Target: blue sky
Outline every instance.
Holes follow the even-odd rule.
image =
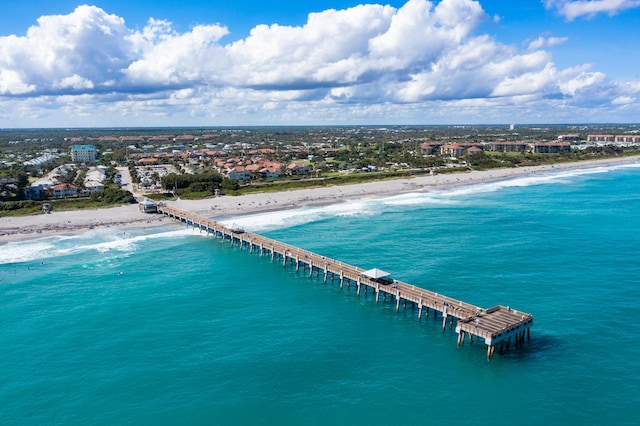
[[[67,0],[23,0],[19,2],[0,0],[0,128],[38,127],[312,125],[384,124],[637,123],[640,111],[640,0],[413,0],[363,3],[356,1],[209,1],[115,0],[84,3]]]

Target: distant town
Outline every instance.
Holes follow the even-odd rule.
[[[198,198],[238,193],[244,190],[267,190],[272,187],[279,188],[347,183],[355,181],[479,169],[512,167],[640,153],[640,125],[587,126],[506,126],[270,127],[180,129],[68,129],[0,130],[0,202],[4,203],[72,198],[103,202],[106,197],[118,203],[132,200],[122,192],[138,196]],[[100,194],[108,189],[111,197]]]

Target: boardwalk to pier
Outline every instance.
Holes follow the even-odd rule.
[[[424,315],[428,316],[430,311],[442,317],[442,328],[445,329],[448,321],[451,328],[455,319],[458,346],[463,345],[467,336],[472,344],[474,337],[482,338],[487,346],[487,358],[491,359],[496,348],[501,352],[512,344],[519,346],[529,339],[533,319],[533,315],[500,305],[486,309],[394,279],[392,283],[385,284],[363,275],[364,269],[250,232],[227,227],[211,219],[159,203],[157,207],[158,212],[199,230],[237,245],[242,249],[247,249],[250,254],[269,255],[273,261],[281,262],[285,266],[290,265],[299,270],[307,271],[311,277],[315,274],[326,282],[328,278],[339,279],[341,289],[344,284],[356,286],[358,296],[362,289],[374,291],[377,303],[381,295],[385,300],[388,295],[396,302],[396,310],[410,302],[418,309],[418,320]]]

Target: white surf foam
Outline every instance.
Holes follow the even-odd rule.
[[[431,205],[436,206],[450,205],[460,203],[467,197],[485,193],[495,192],[505,188],[520,187],[549,184],[572,184],[574,177],[591,174],[604,173],[623,168],[640,168],[640,163],[607,166],[603,167],[555,171],[553,166],[541,171],[525,176],[489,182],[485,182],[423,192],[406,193],[377,199],[367,198],[346,201],[324,206],[310,206],[287,210],[254,214],[227,218],[220,222],[228,226],[239,226],[248,230],[258,232],[291,227],[322,220],[330,217],[374,215],[379,214],[387,208],[396,208],[400,206],[418,207]]]
[[[135,252],[145,241],[157,239],[171,239],[194,235],[191,229],[184,228],[177,230],[157,232],[137,235],[120,229],[100,229],[73,236],[64,236],[48,237],[35,240],[12,242],[4,245],[0,251],[0,264],[17,263],[21,262],[38,261],[57,257],[94,251],[102,254],[115,253],[125,254]]]
[[[258,232],[291,227],[322,220],[331,217],[341,217],[358,216],[378,214],[380,212],[379,201],[371,199],[361,199],[357,200],[351,200],[333,204],[320,206],[307,206],[299,208],[232,217],[219,221],[226,226],[239,226],[248,230]]]

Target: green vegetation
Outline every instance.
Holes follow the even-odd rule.
[[[337,174],[330,177],[320,178],[275,181],[269,182],[248,184],[240,186],[234,191],[224,191],[223,195],[242,195],[252,193],[285,191],[290,190],[308,188],[345,185],[395,179],[408,178],[427,175],[431,173],[429,170],[403,170],[399,171]],[[468,170],[464,168],[460,168],[448,169],[437,169],[436,172],[463,172]]]
[[[174,191],[182,189],[189,189],[189,192],[208,192],[210,196],[214,194],[215,189],[219,189],[223,179],[222,175],[213,171],[207,171],[197,174],[181,174],[171,173],[161,178],[162,186],[168,191]]]
[[[0,130],[0,215],[38,213],[44,202],[49,202],[54,210],[96,208],[134,202],[132,195],[115,185],[116,167],[128,167],[132,183],[156,200],[206,198],[218,194],[230,196],[252,193],[349,184],[410,177],[432,173],[459,173],[464,171],[527,166],[616,157],[640,154],[640,147],[614,143],[603,145],[587,143],[588,134],[637,135],[640,131],[639,125],[568,126],[518,126],[510,129],[506,125],[482,126],[398,126],[312,127],[277,127],[149,129],[88,129]],[[51,199],[52,193],[47,191],[44,201],[26,201],[24,188],[46,175],[57,166],[70,163],[69,148],[79,142],[95,145],[99,153],[98,164],[108,167],[108,178],[103,183],[108,189],[89,196],[79,196],[63,200]],[[489,151],[492,142],[519,142],[531,147],[538,142],[556,142],[560,134],[576,134],[571,151],[559,154],[507,153]],[[74,184],[82,191],[89,164],[72,169],[60,181]],[[452,151],[428,148],[454,144],[472,144],[477,146],[473,153],[450,156]],[[258,158],[279,163],[281,175],[259,171]],[[221,175],[229,170],[239,170],[248,165],[253,166],[248,174],[234,176],[238,181]],[[302,163],[304,168],[287,169],[293,163]],[[30,161],[44,157],[53,158],[42,163]]]
[[[106,188],[102,191],[91,194],[90,199],[93,201],[108,205],[121,204],[132,204],[137,202],[133,196],[129,191],[121,190],[117,185],[113,185]]]
[[[95,193],[90,196],[85,196],[45,200],[51,207],[52,211],[58,211],[81,210],[114,207],[119,205],[137,203],[131,192],[121,190],[116,184],[100,192]],[[0,203],[0,217],[32,215],[42,213],[43,201],[23,200],[18,201],[10,201]]]

